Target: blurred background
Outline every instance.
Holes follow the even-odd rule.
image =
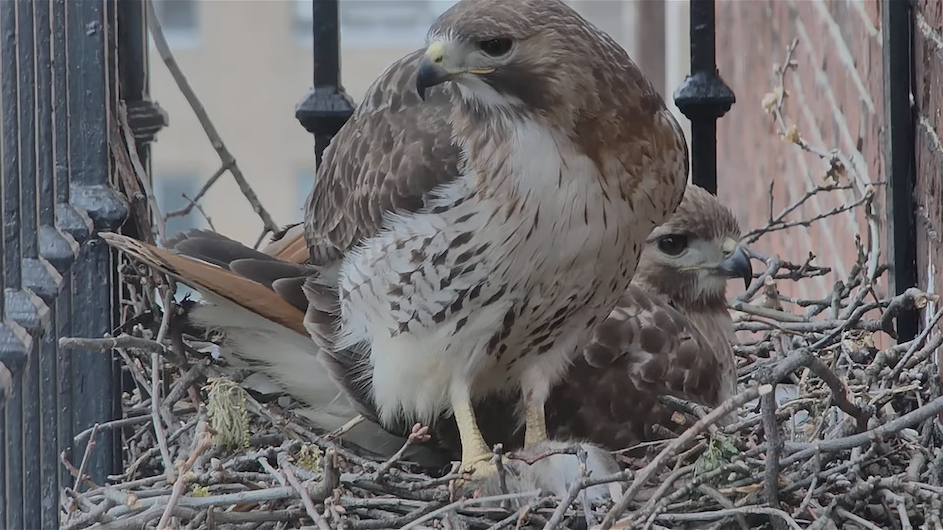
[[[312,0],[154,0],[154,6],[177,61],[261,201],[280,225],[301,221],[303,205],[314,180],[314,141],[295,118],[295,108],[312,85]],[[391,62],[422,46],[429,26],[456,0],[340,0],[342,83],[356,104],[370,84]],[[684,0],[569,0],[571,5],[622,45],[673,107],[672,93],[689,71],[688,2]],[[163,213],[187,206],[183,193],[192,198],[218,167],[220,161],[194,115],[152,45],[151,52],[151,96],[169,115],[169,125],[151,146],[155,192]],[[200,202],[217,231],[252,246],[263,226],[228,174],[221,179]],[[195,227],[209,227],[205,217],[195,209],[187,216],[169,219],[168,234]],[[688,135],[690,122],[673,108]]]

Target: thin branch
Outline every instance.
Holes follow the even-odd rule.
[[[156,49],[175,81],[179,89],[191,107],[221,161],[222,165],[227,168],[255,212],[261,219],[267,231],[273,233],[278,232],[278,226],[261,203],[236,162],[235,158],[228,150],[203,105],[192,88],[176,61],[163,33],[161,26],[153,7],[153,0],[145,0],[147,8],[147,23]]]
[[[614,508],[608,512],[602,524],[601,530],[609,530],[617,519],[634,499],[636,493],[652,476],[662,464],[666,460],[676,454],[679,449],[692,440],[696,436],[737,408],[761,395],[769,393],[773,388],[769,385],[763,385],[758,387],[752,387],[734,396],[727,400],[705,417],[699,420],[660,452],[658,456],[637,474],[635,479]]]
[[[79,469],[76,474],[72,490],[79,493],[82,481],[85,476],[85,472],[92,453],[96,445],[96,436],[99,430],[97,422],[93,427],[88,440]]]
[[[780,465],[784,467],[808,458],[817,452],[823,453],[846,450],[869,443],[873,440],[879,439],[887,435],[897,433],[906,428],[911,428],[936,415],[943,411],[943,397],[939,397],[931,402],[913,411],[874,429],[856,435],[808,444],[787,444],[793,448],[800,450],[781,461]]]
[[[162,344],[156,341],[140,338],[125,334],[115,337],[110,337],[99,339],[68,337],[63,337],[59,339],[59,348],[63,350],[82,349],[92,351],[96,351],[105,353],[115,349],[124,349],[133,348],[152,353],[167,354],[167,349]]]
[[[205,422],[201,422],[197,435],[194,441],[195,446],[192,450],[190,456],[178,466],[176,480],[174,484],[173,490],[158,524],[157,529],[163,529],[167,527],[170,517],[174,514],[174,509],[188,483],[188,474],[199,456],[206,452],[212,445],[212,437],[207,431]]]
[[[217,181],[222,176],[230,169],[235,161],[233,160],[228,163],[223,163],[216,171],[201,187],[188,205],[180,209],[169,212],[163,218],[168,219],[174,217],[189,215],[202,198]]]

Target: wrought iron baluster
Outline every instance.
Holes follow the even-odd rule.
[[[108,151],[108,117],[110,98],[109,75],[108,7],[104,1],[67,2],[68,85],[70,112],[69,126],[70,199],[77,212],[84,213],[91,222],[88,231],[79,230],[72,235],[81,242],[79,258],[72,269],[72,293],[71,332],[77,336],[98,337],[113,330],[115,322],[114,285],[116,273],[110,249],[91,231],[114,230],[123,223],[128,213],[128,204],[112,189]],[[72,355],[72,388],[73,430],[79,431],[113,418],[117,379],[116,368],[111,355],[75,349]],[[113,465],[115,448],[111,437],[102,437],[89,461],[89,474],[95,482],[103,481]]]
[[[341,83],[340,54],[339,0],[312,0],[312,19],[314,68],[313,83],[314,87],[296,109],[296,117],[306,130],[314,135],[316,164],[320,165],[323,152],[334,136],[352,114],[355,107],[352,99],[345,91]]]
[[[680,111],[691,120],[691,163],[693,183],[715,194],[717,189],[716,166],[716,121],[728,111],[736,101],[735,95],[719,76],[716,63],[715,22],[715,0],[690,0],[690,28],[691,72],[674,93],[675,102]]]
[[[911,87],[915,80],[912,33],[913,21],[913,2],[888,1],[882,3],[883,67],[885,128],[884,141],[884,159],[887,182],[887,232],[888,254],[891,265],[889,272],[891,292],[899,294],[918,284],[918,276],[916,261],[917,248],[915,181],[916,177],[915,116],[911,103]],[[906,311],[898,315],[897,322],[898,343],[915,339],[920,327],[918,311]]]

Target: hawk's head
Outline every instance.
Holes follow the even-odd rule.
[[[575,112],[586,107],[586,98],[593,98],[596,76],[601,70],[598,66],[607,52],[595,49],[598,38],[597,31],[570,7],[560,0],[462,0],[441,15],[429,30],[427,41],[428,46],[417,73],[416,84],[419,93],[423,98],[427,89],[448,81],[453,82],[469,106],[480,111],[526,110],[539,113]]]
[[[739,224],[732,212],[715,197],[702,188],[688,184],[681,204],[667,222],[655,228],[646,241],[634,280],[684,306],[725,304],[726,281],[731,278],[742,278],[746,287],[752,282],[752,268],[747,250],[738,244],[741,235]]]

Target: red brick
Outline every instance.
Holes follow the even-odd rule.
[[[798,71],[787,76],[786,87],[790,94],[783,109],[788,123],[796,123],[803,136],[813,144],[827,148],[838,147],[846,154],[858,146],[871,181],[883,180],[881,131],[883,126],[881,42],[874,36],[866,15],[879,28],[880,2],[865,0],[862,6],[846,6],[841,2],[827,2],[827,14],[807,0],[770,0],[761,3],[731,1],[717,3],[719,72],[737,95],[738,103],[718,124],[719,195],[732,206],[746,229],[764,225],[769,217],[768,183],[776,182],[773,210],[774,215],[803,195],[808,188],[820,183],[827,164],[812,154],[798,152],[798,147],[777,138],[771,117],[760,107],[763,96],[773,88],[772,64],[782,62],[786,47],[804,29],[808,39],[797,49]],[[846,214],[839,214],[804,228],[766,235],[754,245],[761,253],[781,255],[785,259],[802,262],[810,250],[819,256],[818,263],[831,266],[841,262],[849,268],[856,258],[854,238],[858,232],[867,243],[867,227],[861,214],[852,219]],[[841,206],[844,200],[856,200],[857,194],[850,192],[819,195],[788,217],[793,220],[807,218]],[[837,270],[827,278],[795,284],[786,281],[782,287],[793,296],[821,296],[836,280],[843,279],[848,271]],[[841,61],[834,32],[829,31],[828,20],[833,20],[840,26],[840,39],[854,59],[850,66]],[[856,74],[874,105],[873,113],[863,103],[862,90],[855,81]]]
[[[880,30],[882,17],[881,10],[881,0],[860,0],[858,3],[860,4],[862,9],[871,23],[876,29]]]
[[[943,32],[943,5],[937,0],[917,0],[917,11],[923,15],[930,27],[939,32]]]

